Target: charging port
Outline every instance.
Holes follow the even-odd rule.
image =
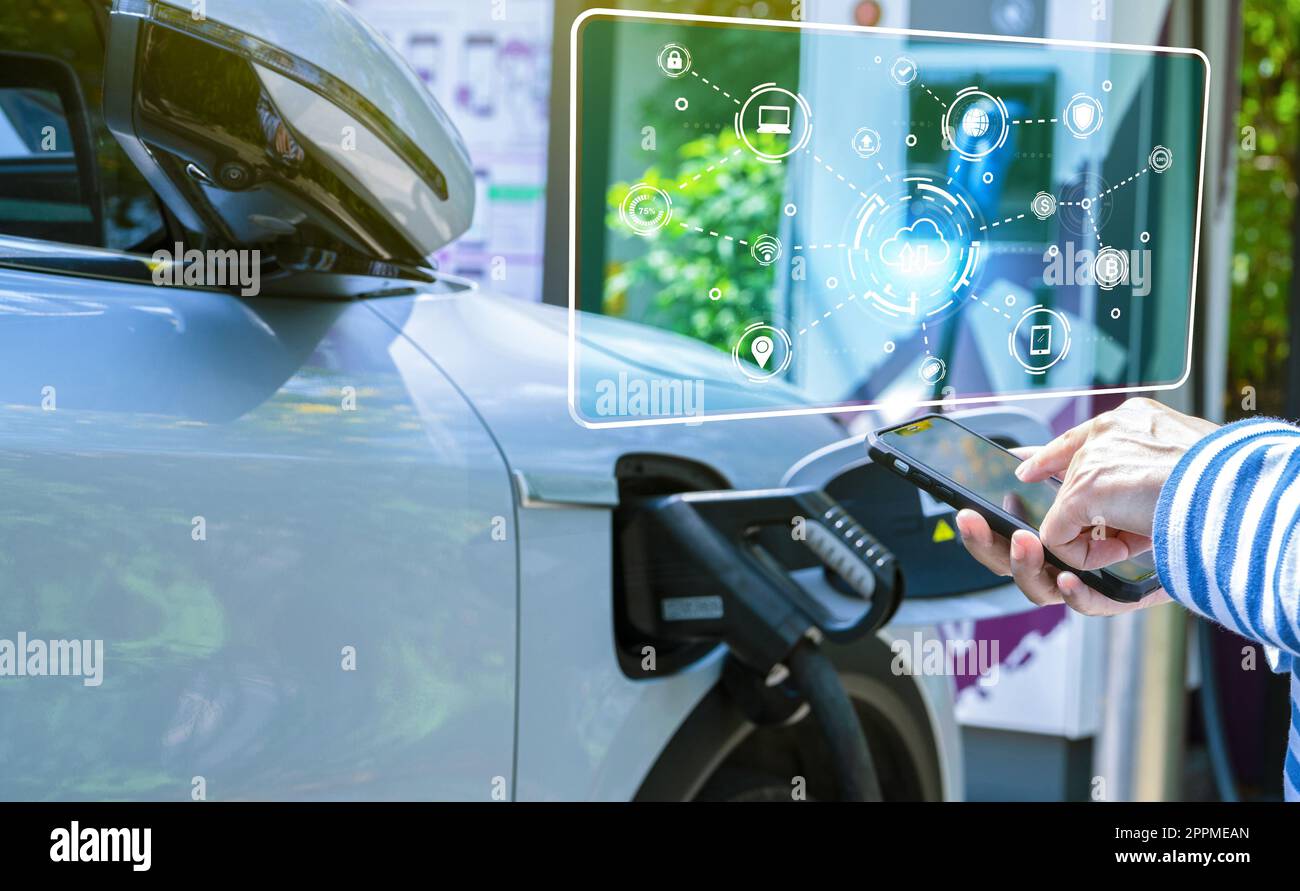
[[[651,638],[632,624],[627,615],[626,581],[629,576],[623,545],[623,531],[639,511],[639,506],[645,499],[697,491],[728,490],[731,484],[725,477],[709,466],[675,456],[641,453],[621,456],[615,468],[620,504],[614,513],[612,533],[613,554],[614,634],[617,659],[622,672],[632,679],[646,679],[671,675],[702,659],[721,645],[717,640],[671,640]],[[651,651],[654,658],[649,662],[646,657]]]
[[[892,616],[902,597],[902,578],[891,554],[841,507],[817,488],[746,491],[717,491],[643,497],[626,505],[619,527],[623,601],[618,610],[626,627],[647,641],[674,644],[727,644],[729,653],[722,684],[754,723],[787,723],[811,712],[832,753],[831,760],[842,800],[879,800],[880,792],[864,734],[834,668],[818,646],[823,637],[850,642],[881,627]]]

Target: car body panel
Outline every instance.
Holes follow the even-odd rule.
[[[0,798],[188,799],[201,776],[209,799],[489,798],[513,786],[516,620],[516,559],[511,488],[502,457],[476,417],[436,368],[365,305],[246,301],[226,294],[0,270],[0,350],[7,370],[0,382],[0,638],[104,640],[103,683],[88,687],[77,677],[0,677]]]
[[[722,655],[716,652],[680,674],[658,680],[631,680],[620,671],[613,644],[612,505],[540,506],[520,509],[520,676],[518,796],[521,800],[569,799],[624,800],[631,798],[675,731],[717,681]],[[477,293],[372,301],[372,306],[435,358],[486,421],[517,479],[563,479],[574,491],[593,491],[613,482],[616,461],[624,454],[651,452],[681,457],[711,466],[737,488],[776,487],[786,469],[808,453],[843,437],[843,429],[824,416],[591,430],[578,424],[567,411],[567,311]],[[649,372],[703,378],[719,388],[732,385],[733,373],[728,356],[664,333],[593,316],[584,321],[584,330],[598,330],[601,344],[610,350],[610,374],[647,364],[646,357],[657,357],[664,367]]]

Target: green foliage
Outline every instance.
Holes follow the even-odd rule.
[[[1243,386],[1255,387],[1260,411],[1280,412],[1284,406],[1289,324],[1289,291],[1292,273],[1293,208],[1297,198],[1296,172],[1300,102],[1300,0],[1244,0],[1243,15],[1242,100],[1237,122],[1239,151],[1229,358],[1229,410],[1235,409]],[[1252,151],[1247,144],[1252,132],[1256,143]]]
[[[779,225],[784,166],[765,163],[743,148],[734,133],[726,130],[687,141],[670,154],[674,168],[668,172],[652,166],[641,179],[666,191],[673,200],[673,218],[667,227],[649,238],[626,237],[643,243],[631,245],[637,252],[624,262],[613,262],[607,272],[603,312],[613,315],[629,314],[652,325],[681,333],[729,351],[733,342],[749,323],[769,317],[775,268],[760,266],[737,240],[751,241],[763,233],[775,234]],[[625,232],[617,217],[619,208],[632,183],[617,183],[608,194],[609,227],[612,231]],[[722,299],[712,300],[709,295],[712,289],[720,289]],[[733,240],[712,236],[709,232],[732,236]]]

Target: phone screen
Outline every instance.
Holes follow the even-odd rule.
[[[1029,483],[1019,480],[1014,472],[1020,461],[1017,457],[991,441],[945,419],[931,417],[881,433],[879,438],[897,452],[950,481],[1036,530],[1052,505],[1060,485],[1057,480]],[[1156,574],[1150,553],[1106,567],[1107,572],[1129,582],[1144,582]]]

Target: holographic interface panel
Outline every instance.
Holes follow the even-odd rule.
[[[1190,357],[1208,66],[1197,51],[598,11],[583,16],[573,30],[572,288],[569,403],[581,424],[608,426],[931,405],[1170,388],[1186,379]]]

